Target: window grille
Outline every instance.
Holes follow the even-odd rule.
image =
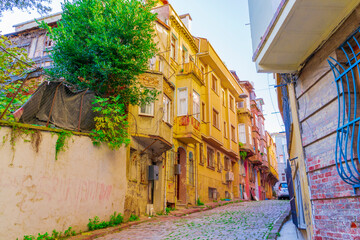
[[[355,33],[346,40],[338,49],[343,54],[338,54],[337,60],[331,57],[328,61],[334,76],[337,90],[338,108],[338,119],[335,154],[335,162],[338,173],[342,180],[353,186],[356,195],[356,188],[360,188],[360,175],[359,170],[360,168],[358,156],[360,155],[360,134],[359,129],[360,117],[358,98],[360,83],[359,77],[360,67],[360,48],[359,39],[360,33],[359,28]]]
[[[291,130],[292,122],[292,118],[290,104],[288,92],[287,83],[291,82],[291,75],[286,74],[282,74],[282,84],[280,84],[284,86],[281,86],[283,113],[283,119],[285,128],[287,147],[288,145],[288,151],[290,147],[290,140],[291,134],[292,128]]]

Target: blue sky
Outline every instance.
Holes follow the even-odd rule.
[[[170,4],[172,5],[179,15],[189,12],[192,17],[192,35],[199,36],[207,38],[230,70],[236,71],[241,80],[248,80],[253,82],[255,86],[257,97],[263,98],[265,103],[264,108],[265,120],[265,127],[270,132],[274,132],[283,131],[282,120],[277,108],[277,100],[274,88],[269,86],[269,84],[274,84],[273,74],[260,74],[256,72],[255,65],[251,60],[252,54],[251,38],[247,0],[169,0]],[[28,12],[15,11],[4,13],[0,23],[0,30],[3,34],[7,33],[14,32],[12,25],[33,19],[41,16],[35,12],[28,13]],[[53,9],[53,13],[61,11],[61,4],[62,0],[53,0],[51,5]]]

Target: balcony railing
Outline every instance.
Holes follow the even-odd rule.
[[[192,116],[186,115],[188,116],[180,116],[176,118],[175,132],[175,136],[176,138],[181,139],[185,142],[190,142],[188,143],[195,142],[199,142],[201,139],[201,125],[199,121],[200,120],[198,120]]]
[[[193,73],[202,83],[204,80],[204,76],[202,72],[198,67],[193,61],[189,61],[188,63],[184,63],[183,66],[183,67],[180,71],[180,73],[184,74],[188,74]]]

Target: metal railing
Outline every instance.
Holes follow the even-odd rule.
[[[347,39],[339,48],[343,54],[339,55],[337,60],[331,57],[328,61],[334,76],[337,90],[338,108],[338,121],[335,154],[335,158],[337,171],[343,181],[353,186],[356,195],[356,188],[360,188],[359,158],[360,152],[360,137],[359,126],[360,122],[358,96],[359,92],[358,89],[360,85],[359,72],[360,74],[360,45],[357,38],[360,36],[360,32],[358,29],[354,34]]]

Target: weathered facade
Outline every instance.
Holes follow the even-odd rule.
[[[39,233],[50,232],[54,229],[64,232],[69,227],[78,232],[80,230],[85,231],[90,218],[97,216],[103,220],[107,220],[115,212],[124,212],[125,195],[127,186],[126,179],[126,148],[121,148],[116,151],[112,151],[105,145],[98,147],[93,146],[91,139],[87,136],[75,134],[66,140],[65,149],[57,154],[57,160],[55,160],[56,144],[59,132],[49,128],[26,125],[20,125],[16,127],[8,127],[5,122],[1,122],[0,137],[3,141],[0,145],[1,160],[0,195],[0,206],[2,210],[0,221],[0,239],[22,239],[24,235],[35,235]]]
[[[259,71],[280,73],[277,77],[279,108],[284,119],[289,157],[288,164],[290,174],[288,180],[289,187],[293,187],[295,198],[291,201],[293,212],[293,220],[297,227],[310,239],[359,239],[360,233],[359,218],[360,214],[359,179],[359,166],[357,155],[359,149],[357,120],[358,112],[356,101],[359,97],[358,70],[359,29],[360,23],[359,14],[360,10],[359,1],[282,1],[261,41],[258,46],[254,46],[254,59]],[[257,12],[254,3],[250,9],[250,15],[256,18]]]
[[[272,133],[271,136],[274,139],[276,147],[276,154],[278,170],[279,177],[279,181],[283,182],[287,182],[285,170],[286,170],[286,165],[288,157],[288,151],[286,139],[286,134],[284,133]]]
[[[240,182],[243,194],[244,199],[251,199],[251,194],[250,192],[251,188],[255,188],[254,184],[255,178],[252,173],[253,173],[253,166],[249,158],[255,154],[255,148],[253,139],[252,134],[252,123],[253,125],[251,110],[250,102],[250,98],[251,92],[255,90],[252,85],[249,81],[240,81],[240,80],[234,71],[232,73],[239,83],[244,90],[244,93],[247,97],[238,103],[237,107],[238,121],[239,141],[240,165]]]
[[[265,185],[266,197],[268,199],[272,199],[273,195],[273,186],[279,181],[278,166],[277,158],[276,153],[277,149],[276,148],[276,144],[274,140],[268,132],[266,130],[267,148],[267,153],[269,170],[267,172],[266,187]]]

